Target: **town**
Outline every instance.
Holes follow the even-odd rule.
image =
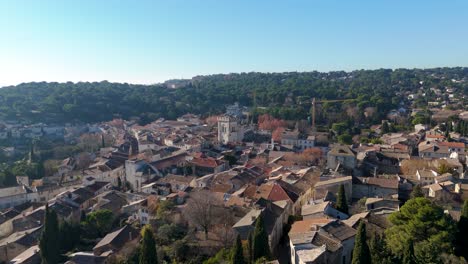
[[[0,123],[0,141],[15,143],[1,148],[4,158],[24,157],[5,173],[0,194],[0,263],[41,263],[40,245],[46,235],[55,236],[58,253],[50,259],[67,263],[137,263],[148,236],[156,243],[158,263],[225,263],[240,253],[241,263],[286,263],[301,264],[324,263],[351,263],[357,249],[368,243],[372,251],[372,260],[393,263],[402,261],[398,257],[415,257],[408,250],[423,254],[428,263],[437,263],[460,254],[458,244],[466,248],[466,236],[457,242],[454,229],[464,219],[468,219],[468,180],[467,175],[468,112],[464,108],[454,109],[447,106],[466,101],[466,94],[447,89],[431,89],[437,99],[422,110],[418,105],[418,98],[426,96],[423,92],[400,94],[408,103],[388,112],[386,119],[352,136],[345,132],[348,124],[336,122],[328,131],[318,124],[326,105],[343,102],[313,100],[308,120],[282,120],[266,113],[253,116],[255,109],[238,104],[226,105],[224,113],[203,118],[199,115],[187,113],[174,120],[160,118],[143,125],[134,120],[117,119],[100,123],[73,125],[24,124],[9,121]],[[411,217],[420,218],[422,231],[405,226]],[[63,153],[60,160],[52,158],[43,163],[37,162],[42,154],[60,158],[56,152]],[[401,120],[412,120],[412,129],[401,129]],[[56,145],[57,139],[68,146],[77,146],[72,151]],[[44,152],[46,148],[54,148],[54,154]]]

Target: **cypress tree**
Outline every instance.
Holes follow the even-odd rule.
[[[405,249],[403,253],[402,264],[416,264],[416,259],[414,253],[414,244],[412,240],[409,240],[409,242]]]
[[[241,239],[239,235],[238,234],[236,241],[236,243],[233,249],[232,254],[231,263],[234,264],[245,264]]]
[[[249,263],[253,263],[253,234],[251,231],[248,236],[247,246],[248,248],[248,261]]]
[[[256,221],[256,224],[253,237],[253,261],[255,261],[260,258],[264,257],[268,258],[270,256],[270,252],[268,240],[268,235],[265,228],[262,214],[260,214]]]
[[[337,197],[337,200],[336,209],[346,214],[348,214],[348,207],[345,190],[344,189],[344,185],[340,185]]]
[[[414,199],[412,198],[424,197],[424,194],[423,194],[421,186],[418,184],[419,185],[415,185],[410,195],[411,198]]]
[[[367,237],[366,236],[366,232],[365,225],[362,221],[359,225],[355,240],[355,243],[353,251],[352,264],[370,264],[371,262],[371,257],[369,248],[366,241]]]
[[[141,264],[156,264],[157,262],[157,255],[156,244],[154,236],[150,226],[149,227],[148,225],[143,228],[142,233],[142,243],[140,251],[139,262]]]
[[[385,134],[390,132],[390,130],[388,122],[383,122],[382,127],[381,125],[381,130],[382,134]]]
[[[465,200],[462,208],[461,213],[460,219],[457,225],[458,228],[456,236],[456,243],[455,241],[456,246],[455,251],[456,255],[461,256],[462,256],[466,259],[468,259],[468,251],[467,253],[468,245],[468,241],[467,236],[468,238],[468,200]]]
[[[44,229],[40,239],[39,244],[41,259],[41,263],[46,264],[55,264],[59,262],[60,252],[60,248],[59,243],[60,239],[58,227],[59,227],[57,215],[54,210],[49,210],[48,204],[46,206],[45,212]]]

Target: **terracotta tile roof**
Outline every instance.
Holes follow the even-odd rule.
[[[465,148],[465,144],[462,142],[439,142],[438,145],[441,146],[445,146],[451,148],[459,148],[463,149]]]
[[[221,165],[222,163],[222,162],[211,157],[205,157],[207,158],[199,157],[195,157],[189,162],[192,164],[200,167],[215,168]]]

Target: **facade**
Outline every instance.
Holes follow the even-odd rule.
[[[338,165],[342,166],[347,169],[353,169],[356,167],[357,161],[355,153],[348,146],[339,144],[338,145],[334,145],[331,150],[327,153],[327,167],[331,169],[335,169],[339,166]]]

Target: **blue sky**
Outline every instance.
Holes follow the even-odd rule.
[[[394,0],[351,1],[323,0],[286,1],[266,0],[181,0],[149,1],[87,0],[0,0],[0,85],[32,81],[99,81],[104,80],[135,83],[154,83],[173,78],[187,78],[202,74],[257,71],[266,72],[297,71],[320,71],[407,67],[468,66],[468,1]]]

